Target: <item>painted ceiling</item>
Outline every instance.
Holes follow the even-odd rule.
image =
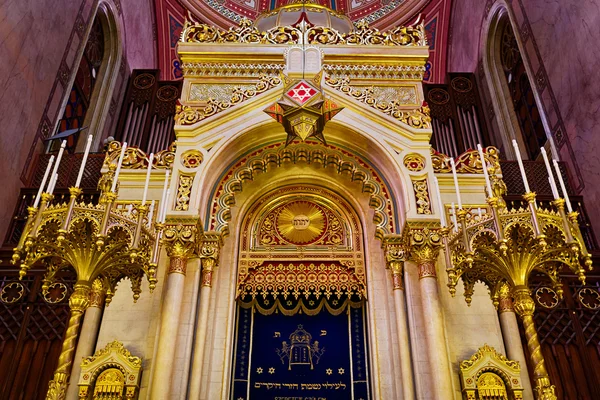
[[[377,18],[370,25],[384,30],[404,24],[414,23],[419,13],[423,19],[430,53],[423,82],[434,83],[444,83],[446,76],[446,65],[448,45],[450,14],[452,0],[317,0],[321,4],[346,14],[354,21],[368,17]],[[177,80],[184,77],[177,52],[177,45],[188,12],[192,13],[197,20],[226,29],[237,25],[234,19],[243,16],[253,19],[264,10],[271,10],[287,3],[291,0],[155,0],[157,31],[158,60],[162,80]]]
[[[420,11],[425,7],[431,0],[317,0],[312,1],[347,15],[352,21],[365,20],[372,26],[382,29],[394,27],[415,18]],[[254,20],[261,14],[290,3],[295,3],[299,0],[180,0],[181,4],[193,13],[198,18],[204,22],[210,22],[225,29],[237,25],[242,17]]]

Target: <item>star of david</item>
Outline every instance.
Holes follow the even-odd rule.
[[[303,104],[315,95],[318,94],[316,90],[304,82],[300,82],[285,93],[291,98],[300,104]]]

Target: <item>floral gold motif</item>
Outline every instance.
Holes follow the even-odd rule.
[[[455,160],[456,169],[457,173],[483,173],[483,169],[479,155],[478,150],[469,150],[458,156]],[[432,147],[431,151],[432,165],[435,173],[449,173],[453,171],[450,163],[450,157],[436,151]],[[490,178],[492,174],[496,177],[496,173],[501,173],[501,170],[499,160],[499,152],[495,147],[489,146],[484,149],[484,157],[489,166],[494,167],[494,175],[490,170]]]
[[[147,169],[149,160],[148,155],[137,147],[128,147],[125,152],[125,156],[123,161],[122,168],[127,169]],[[171,169],[175,158],[176,146],[174,142],[168,149],[157,152],[154,156],[153,168],[160,169]],[[121,143],[117,141],[113,141],[109,143],[104,163],[104,168],[109,168],[110,164],[116,163],[120,155],[121,149]]]
[[[362,88],[351,87],[349,77],[334,78],[332,77],[326,77],[325,81],[327,85],[343,93],[356,100],[366,104],[373,108],[402,122],[412,127],[420,129],[427,129],[431,127],[431,120],[429,107],[425,105],[419,108],[411,109],[401,109],[402,104],[397,100],[387,101],[382,101],[374,96],[374,89],[371,87]]]
[[[417,214],[423,214],[428,215],[432,214],[431,207],[431,203],[429,194],[428,189],[427,179],[413,179],[412,182],[415,193],[415,197],[417,208]]]
[[[341,33],[330,27],[311,27],[306,30],[290,26],[277,26],[261,33],[248,18],[241,18],[238,27],[232,27],[227,31],[204,24],[187,20],[182,31],[180,41],[190,43],[239,43],[262,44],[300,44],[305,40],[307,44],[330,45],[337,45],[341,44],[354,45],[415,46],[427,46],[426,36],[424,26],[420,24],[414,27],[398,27],[386,32],[381,32],[375,28],[371,28],[367,22],[363,20],[355,24],[355,30],[348,33]]]
[[[177,190],[175,205],[175,211],[186,211],[189,209],[190,197],[193,183],[195,175],[189,174],[180,174],[178,183]]]
[[[245,89],[238,86],[232,92],[228,101],[220,101],[213,99],[208,99],[206,106],[200,107],[193,107],[186,105],[178,105],[176,109],[175,122],[179,125],[191,125],[196,123],[245,101],[281,84],[281,77],[275,76],[261,75],[259,79],[254,86]]]

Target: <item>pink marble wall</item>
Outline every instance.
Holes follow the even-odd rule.
[[[3,239],[14,210],[20,189],[25,183],[27,170],[43,147],[40,137],[49,135],[56,120],[62,115],[61,102],[65,92],[70,89],[68,82],[71,75],[77,68],[76,59],[85,38],[86,25],[91,23],[96,0],[19,0],[0,6],[0,180],[2,187],[0,194],[0,244]],[[106,125],[110,129],[118,117],[118,110],[130,70],[136,68],[156,68],[156,47],[153,30],[154,22],[153,0],[122,1],[115,0],[116,17],[126,62],[117,70],[118,78],[111,102],[111,110]]]
[[[600,120],[600,81],[595,78],[600,58],[600,30],[596,28],[600,22],[600,4],[593,0],[513,0],[507,3],[513,20],[519,28],[517,33],[524,45],[524,52],[533,74],[532,83],[537,89],[541,99],[541,107],[547,116],[551,131],[555,135],[561,158],[568,164],[572,184],[584,197],[586,207],[596,233],[600,234],[600,143],[600,137],[594,129]],[[494,1],[470,0],[458,0],[453,3],[448,67],[448,72],[475,72],[481,81],[480,88],[486,88],[486,78],[478,68],[482,55],[481,33],[484,21]],[[484,106],[488,106],[488,100],[484,100]]]
[[[557,104],[563,123],[572,146],[573,155],[579,166],[584,185],[583,189],[584,201],[597,235],[600,235],[600,81],[597,76],[600,65],[600,3],[593,0],[563,0],[559,2],[547,0],[530,0],[522,2],[523,9],[529,20],[532,33],[536,40],[547,76],[554,95],[553,101]],[[570,155],[564,146],[561,150],[561,157],[566,158]]]
[[[65,0],[22,0],[3,5],[0,9],[0,181],[2,185],[0,192],[0,241],[3,241],[6,227],[12,215],[21,184],[19,177],[36,133],[65,50],[65,45],[70,36],[81,1]]]

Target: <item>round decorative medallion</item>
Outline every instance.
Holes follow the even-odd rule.
[[[176,87],[172,85],[167,85],[159,88],[157,92],[157,96],[161,101],[168,102],[175,100],[178,96],[178,92],[177,87]]]
[[[403,161],[406,168],[410,171],[414,172],[418,172],[424,169],[425,165],[425,158],[419,154],[415,153],[410,153],[404,157]]]
[[[291,243],[299,245],[304,245],[312,243],[320,239],[325,232],[326,219],[324,210],[316,204],[308,201],[295,201],[283,206],[277,217],[277,230],[282,237]]]
[[[446,90],[439,88],[434,88],[428,92],[428,100],[432,103],[438,105],[442,105],[448,103],[450,98],[448,93]]]
[[[455,91],[463,93],[471,91],[473,86],[471,81],[468,79],[464,77],[455,77],[451,82],[452,87]]]
[[[549,309],[554,308],[558,305],[559,301],[559,297],[557,293],[551,288],[547,287],[539,287],[535,292],[535,297],[538,303],[542,306]]]
[[[58,303],[62,301],[66,298],[68,291],[67,287],[64,283],[56,282],[49,286],[47,291],[43,293],[44,300],[49,303],[53,304]]]
[[[203,159],[202,153],[196,150],[188,150],[182,154],[181,162],[183,166],[193,169],[196,168],[202,163]]]
[[[582,288],[578,293],[578,299],[582,305],[589,309],[595,310],[600,308],[600,293],[596,290],[589,288]]]
[[[25,293],[25,288],[22,283],[18,282],[11,282],[3,286],[0,292],[0,299],[3,303],[10,304],[14,303],[18,301],[22,298]]]
[[[153,86],[155,81],[155,77],[153,75],[146,73],[137,76],[134,80],[134,84],[135,88],[142,90],[145,90]]]

